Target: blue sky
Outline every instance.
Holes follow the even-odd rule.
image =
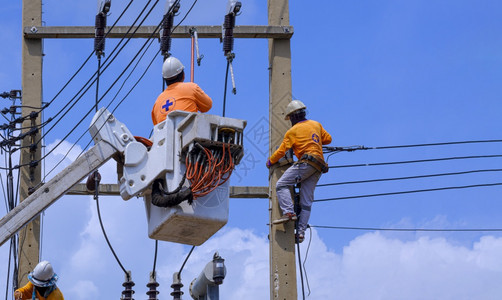
[[[290,20],[295,32],[291,40],[293,96],[308,105],[308,117],[320,121],[333,138],[332,146],[363,145],[367,147],[461,141],[499,139],[501,130],[500,124],[502,63],[502,4],[498,1],[363,1],[290,1]],[[499,299],[502,295],[499,279],[502,274],[502,237],[496,232],[400,232],[320,229],[315,229],[306,265],[313,299]],[[501,228],[499,199],[502,187],[487,187],[314,203],[310,224],[322,226],[397,228]],[[60,287],[68,299],[79,299],[120,297],[123,274],[107,247],[100,231],[94,201],[89,197],[65,196],[45,211],[42,258],[51,260],[60,276]],[[263,199],[231,199],[229,221],[225,228],[194,252],[183,272],[185,298],[189,298],[187,286],[217,250],[226,261],[229,274],[221,288],[221,299],[263,299],[268,297],[268,201]],[[227,94],[227,116],[247,120],[246,156],[232,178],[231,185],[267,186],[268,171],[264,166],[267,156],[268,138],[262,134],[268,123],[268,44],[266,40],[240,39],[235,41],[234,69],[238,95]],[[101,200],[103,219],[112,243],[126,268],[132,270],[137,298],[143,297],[153,261],[153,241],[147,238],[144,208],[140,198],[125,202],[115,197],[105,197]],[[439,162],[331,169],[319,182],[326,183],[501,168],[500,157]],[[475,144],[361,151],[335,154],[328,159],[331,166],[464,156],[500,154],[500,143]],[[498,171],[475,174],[316,188],[316,199],[501,182]],[[92,51],[93,40],[45,40],[44,45],[44,101],[50,100]],[[2,46],[0,58],[0,92],[21,88],[21,3],[9,1],[0,12]],[[114,113],[136,135],[148,136],[151,130],[150,110],[161,89],[161,57],[157,59],[138,86]],[[213,98],[214,104],[210,113],[221,114],[226,63],[219,40],[200,39],[202,65],[195,68],[195,81]],[[46,26],[94,25],[95,2],[72,1],[45,1],[43,19]],[[177,272],[190,247],[161,242],[157,268],[162,299],[169,294],[173,271]],[[227,1],[198,1],[182,25],[221,25]],[[46,137],[47,149],[51,149],[94,103],[94,88],[78,104]],[[45,161],[48,172],[74,143],[78,144],[63,163],[68,165],[89,141],[88,135],[76,142],[90,121],[90,117]],[[243,1],[242,15],[237,18],[237,25],[267,25],[267,0]],[[80,75],[45,112],[44,118],[52,116],[69,100],[96,69],[97,63],[94,57]],[[101,91],[111,84],[145,40],[129,43],[101,80]],[[173,39],[172,54],[180,58],[189,70],[189,40]],[[132,86],[158,49],[158,43],[154,42],[121,94]],[[147,1],[135,1],[120,25],[129,25]],[[127,2],[113,1],[108,25],[115,21]],[[160,2],[145,25],[158,24],[165,7]],[[113,163],[99,170],[109,183],[115,180]],[[179,22],[193,2],[181,0],[181,15],[174,20]],[[111,52],[118,40],[107,40],[105,52]],[[109,103],[117,90],[116,86],[103,101]],[[7,245],[2,245],[0,256],[7,260]],[[0,283],[6,280],[6,271],[0,273]],[[303,255],[308,243],[303,243]]]

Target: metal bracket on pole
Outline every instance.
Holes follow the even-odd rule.
[[[201,61],[204,57],[203,53],[202,56],[199,51],[198,36],[197,28],[195,27],[191,27],[190,29],[190,33],[191,37],[193,37],[195,43],[195,47],[197,60],[197,65],[199,66],[201,65]]]
[[[235,96],[236,92],[236,87],[234,75],[233,67],[232,63],[233,59],[235,56],[235,54],[231,53],[227,56],[227,59],[229,59],[229,67],[231,76],[232,86],[232,92]]]

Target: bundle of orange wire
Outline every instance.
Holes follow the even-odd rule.
[[[186,177],[190,183],[193,196],[194,199],[204,196],[212,192],[219,186],[225,183],[229,178],[235,166],[230,147],[230,144],[223,143],[221,149],[216,148],[211,150],[196,143],[195,146],[201,151],[196,151],[196,153],[188,154],[186,158]]]

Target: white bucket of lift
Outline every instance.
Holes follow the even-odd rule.
[[[226,224],[228,220],[229,208],[229,180],[219,186],[208,195],[195,199],[191,205],[186,201],[172,207],[159,207],[152,204],[151,190],[145,190],[146,186],[150,187],[155,178],[164,177],[167,190],[172,191],[176,189],[182,180],[186,170],[184,154],[195,141],[213,145],[219,143],[219,128],[230,128],[236,131],[233,147],[242,147],[242,134],[246,121],[212,115],[174,111],[168,115],[165,121],[156,125],[153,132],[152,139],[153,145],[147,154],[148,162],[145,167],[137,171],[133,165],[125,168],[124,182],[142,183],[142,186],[135,189],[134,185],[124,185],[124,196],[131,197],[142,191],[144,198],[147,216],[149,238],[193,245],[201,245]],[[189,186],[188,178],[184,183],[185,188]]]
[[[191,206],[185,201],[179,205],[169,208],[159,207],[151,204],[151,195],[145,196],[145,204],[147,213],[148,225],[148,233],[150,238],[160,240],[199,246],[207,240],[226,224],[228,220],[229,208],[229,180],[204,197],[197,198]]]

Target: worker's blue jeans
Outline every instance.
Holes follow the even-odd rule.
[[[292,187],[297,183],[301,183],[300,194],[300,200],[301,212],[299,216],[298,232],[304,233],[309,221],[311,211],[311,207],[314,199],[314,193],[315,187],[322,173],[318,171],[318,170],[306,163],[300,163],[289,167],[277,182],[276,188],[278,201],[283,214],[290,213],[294,213],[294,206],[291,195],[290,187]]]

